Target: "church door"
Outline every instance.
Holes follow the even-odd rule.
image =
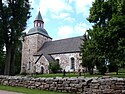
[[[41,74],[45,73],[44,72],[44,69],[42,65],[41,67]]]

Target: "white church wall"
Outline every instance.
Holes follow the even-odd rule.
[[[37,73],[41,73],[41,69],[43,66],[43,71],[44,69],[43,73],[49,73],[49,68],[48,70],[49,63],[47,59],[43,56],[41,56],[41,57],[35,65],[36,67],[36,71]],[[38,58],[38,57],[37,56],[37,58]]]
[[[63,54],[56,54],[52,55],[53,58],[58,59],[59,59],[59,63],[62,69],[64,70],[64,68],[66,72],[70,71],[70,72],[74,71],[74,69],[71,69],[71,59],[73,56],[75,63],[74,61],[75,64],[75,71],[78,71],[78,69],[82,69],[82,66],[80,65],[81,61],[80,58],[79,53],[67,53]]]

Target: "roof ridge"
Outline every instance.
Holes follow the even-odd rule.
[[[52,41],[61,41],[69,39],[80,38],[81,37],[82,38],[84,36],[76,36],[78,37],[73,37],[61,39],[55,40]]]

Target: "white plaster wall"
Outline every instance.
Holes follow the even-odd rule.
[[[78,70],[78,69],[82,69],[82,66],[80,65],[81,61],[80,58],[79,53],[67,53],[63,54],[58,54],[52,55],[53,58],[58,59],[59,59],[59,63],[62,69],[64,69],[68,72],[69,70],[70,72],[74,71],[72,68],[71,70],[71,58],[73,57],[75,59],[75,71],[79,71]]]
[[[49,68],[48,70],[49,63],[47,59],[43,56],[41,56],[41,57],[35,65],[36,65],[36,72],[40,73],[41,71],[41,67],[45,68],[44,69],[44,73],[49,73]]]

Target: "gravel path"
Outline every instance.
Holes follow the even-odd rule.
[[[8,91],[0,90],[0,94],[22,94],[24,93],[20,93]]]

